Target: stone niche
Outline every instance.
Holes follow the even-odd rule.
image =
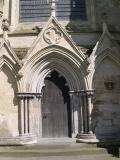
[[[92,123],[93,129],[98,139],[104,138],[106,139],[113,138],[117,138],[118,135],[119,137],[120,131],[120,88],[120,66],[111,59],[108,57],[101,62],[101,63],[96,72],[94,76],[94,81],[93,81],[95,92],[95,98],[93,111],[92,116]]]
[[[17,101],[15,95],[15,93],[17,90],[16,80],[15,79],[8,67],[5,64],[0,71],[0,137],[13,137],[18,135],[18,110]]]

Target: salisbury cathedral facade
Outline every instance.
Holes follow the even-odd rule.
[[[37,143],[39,139],[50,138],[66,138],[75,139],[79,142],[95,142],[120,141],[120,20],[120,0],[14,0],[1,0],[0,3],[0,88],[0,144],[16,144]]]

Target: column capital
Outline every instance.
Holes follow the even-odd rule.
[[[23,99],[27,99],[25,98],[30,99],[32,99],[36,97],[37,98],[41,98],[42,97],[42,93],[38,93],[24,92],[17,92],[16,94],[18,98]]]
[[[72,96],[74,93],[74,91],[69,91],[69,95]]]
[[[95,90],[86,90],[86,94],[89,96],[95,95],[94,94]]]
[[[70,96],[71,95],[76,94],[82,94],[85,95],[83,94],[89,95],[93,95],[95,91],[96,90],[91,89],[89,90],[77,90],[69,91]]]

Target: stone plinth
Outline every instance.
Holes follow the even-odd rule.
[[[76,139],[77,137],[76,142],[80,143],[78,142],[83,143],[85,142],[86,143],[96,143],[100,141],[96,138],[95,134],[77,134]]]

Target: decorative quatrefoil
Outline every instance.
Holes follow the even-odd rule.
[[[51,27],[47,29],[44,33],[44,38],[47,43],[51,44],[55,44],[59,43],[61,39],[63,36],[61,32],[56,28],[55,27]]]

